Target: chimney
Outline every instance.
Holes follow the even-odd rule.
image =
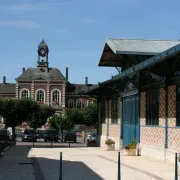
[[[66,79],[68,82],[68,67],[66,67]]]
[[[85,85],[88,85],[88,77],[85,77]]]
[[[6,84],[6,76],[3,76],[3,84]]]
[[[22,73],[26,72],[25,71],[25,67],[22,68]]]

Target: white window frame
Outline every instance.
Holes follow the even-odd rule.
[[[61,101],[61,91],[58,89],[53,89],[51,92],[51,105],[53,102],[53,93],[54,91],[58,91],[59,93],[59,104],[63,103]]]
[[[68,106],[70,109],[70,103],[72,100],[73,104],[73,107],[71,108],[74,108],[74,99],[69,99],[68,102]]]
[[[38,91],[43,91],[44,93],[44,105],[46,101],[46,93],[44,89],[39,88],[39,90],[38,88],[35,92],[35,99],[37,102],[37,95]]]
[[[77,106],[77,102],[80,101],[81,103],[81,107],[80,107],[82,110],[82,100],[81,99],[77,99],[76,102],[76,108],[79,108]]]
[[[22,92],[26,90],[28,93],[28,98],[30,98],[30,90],[26,88],[24,88],[20,90],[19,97],[22,98]]]

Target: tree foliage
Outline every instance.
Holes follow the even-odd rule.
[[[13,140],[15,136],[15,126],[19,125],[20,124],[25,120],[30,118],[33,113],[37,113],[39,111],[40,107],[36,102],[30,99],[0,99],[0,115],[5,118],[5,122],[6,126],[8,126],[12,127],[13,133]]]
[[[73,109],[69,109],[66,111],[66,115],[67,119],[68,119],[73,122],[75,123],[73,124],[83,124],[84,123],[83,116],[83,110],[81,109],[71,108]]]
[[[48,118],[52,117],[55,113],[55,109],[53,107],[45,105],[41,105],[38,112],[33,113],[31,119],[30,118],[28,122],[30,126],[31,127],[35,129],[39,128],[40,127],[46,123]]]
[[[54,128],[59,131],[61,131],[62,134],[63,130],[70,130],[74,128],[74,122],[70,119],[67,118],[66,115],[59,114],[61,115],[55,115],[49,120],[49,124]]]
[[[92,126],[97,127],[98,121],[98,108],[96,103],[92,103],[94,104],[91,104],[85,107],[85,109],[83,109],[84,124],[88,126]]]

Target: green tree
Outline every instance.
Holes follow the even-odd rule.
[[[62,136],[61,141],[63,138],[63,130],[70,130],[74,128],[74,122],[70,119],[67,118],[66,115],[65,115],[59,114],[61,115],[54,115],[49,121],[49,123],[52,127],[61,132],[61,138]]]
[[[73,109],[69,109],[66,111],[66,115],[67,119],[68,119],[73,122],[75,123],[73,124],[83,124],[84,123],[83,116],[83,110],[82,109],[72,108]]]
[[[6,126],[12,127],[12,139],[15,140],[15,127],[20,124],[27,119],[29,119],[33,113],[37,113],[39,111],[40,107],[38,103],[30,99],[10,99],[6,98],[8,99],[0,99],[0,115],[5,118],[5,122]]]
[[[55,113],[55,109],[53,107],[46,105],[41,105],[39,111],[32,114],[32,116],[29,120],[28,122],[30,126],[31,127],[35,129],[39,128],[40,127],[46,123],[48,118],[52,117]]]
[[[98,108],[96,103],[92,103],[94,104],[91,104],[85,107],[85,109],[83,109],[84,123],[85,125],[90,126],[95,126],[93,127],[97,128],[98,120]]]

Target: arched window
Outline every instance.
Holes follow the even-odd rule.
[[[45,91],[43,90],[37,90],[36,95],[36,99],[40,104],[44,104],[45,102]]]
[[[82,107],[82,103],[81,99],[78,99],[76,102],[76,108],[77,108],[81,109]]]
[[[52,104],[57,105],[60,103],[61,103],[61,94],[60,90],[56,89],[54,89],[51,93],[51,100]]]
[[[90,100],[88,100],[87,103],[88,107],[91,103],[92,105],[94,101]]]
[[[20,97],[23,98],[29,98],[29,91],[27,89],[23,89],[21,92]]]
[[[70,108],[74,108],[74,100],[72,99],[71,98],[68,102],[68,107]]]

